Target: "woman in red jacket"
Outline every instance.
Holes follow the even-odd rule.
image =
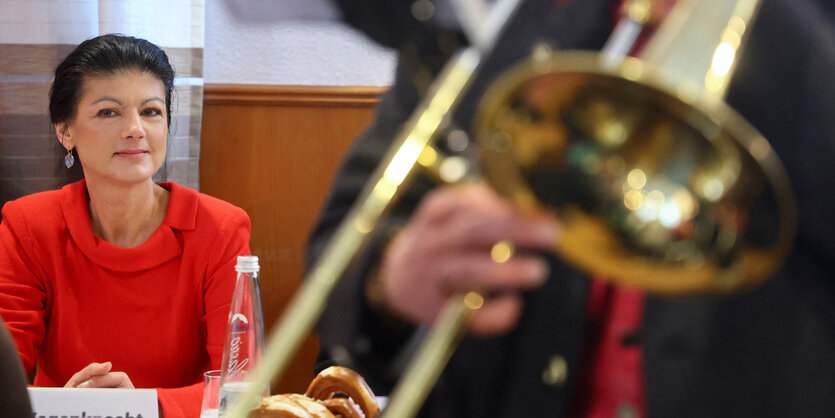
[[[203,372],[220,366],[228,309],[234,284],[234,262],[237,256],[249,253],[250,220],[243,209],[173,183],[155,183],[151,178],[165,160],[174,72],[164,51],[146,40],[117,35],[105,35],[83,42],[57,67],[50,95],[50,116],[61,144],[67,151],[65,165],[82,164],[85,179],[58,190],[34,194],[4,205],[0,230],[0,312],[16,342],[20,356],[27,371],[38,365],[35,386],[157,388],[161,409],[166,418],[199,415]]]

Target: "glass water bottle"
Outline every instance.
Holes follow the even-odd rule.
[[[264,327],[258,279],[259,265],[258,256],[238,256],[236,268],[237,277],[229,313],[228,325],[223,354],[220,383],[219,402],[219,414],[221,418],[237,396],[248,388],[247,383],[248,377],[259,363],[264,345]],[[264,396],[268,396],[268,388],[264,388]]]

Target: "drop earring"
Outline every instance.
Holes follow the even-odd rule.
[[[67,169],[71,168],[74,164],[75,159],[72,153],[72,149],[68,149],[67,155],[64,158],[64,162]]]

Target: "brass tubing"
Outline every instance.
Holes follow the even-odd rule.
[[[398,195],[403,189],[414,170],[419,156],[424,149],[430,146],[448,114],[454,109],[470,82],[480,62],[480,54],[474,49],[468,48],[450,60],[434,83],[426,97],[401,130],[391,149],[379,165],[346,218],[342,221],[328,245],[310,271],[297,295],[293,298],[281,319],[273,328],[260,364],[251,377],[249,389],[238,398],[225,416],[232,418],[245,418],[251,406],[256,405],[261,392],[257,388],[266,387],[276,377],[282,375],[293,356],[320,316],[338,280],[353,258],[366,244],[370,234]]]
[[[445,304],[430,332],[421,345],[420,349],[411,362],[393,392],[388,405],[384,410],[382,416],[386,418],[410,418],[415,416],[443,370],[463,335],[463,328],[467,320],[473,312],[481,307],[483,303],[483,297],[474,291],[467,294],[451,297]]]
[[[688,88],[701,90],[719,100],[724,97],[742,48],[750,32],[750,28],[759,6],[761,0],[678,0],[667,18],[639,56],[640,60],[657,68],[661,68],[676,83],[688,84]]]

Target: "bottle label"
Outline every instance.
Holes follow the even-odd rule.
[[[228,378],[236,376],[239,372],[244,371],[249,362],[249,358],[241,358],[241,345],[243,341],[240,334],[251,331],[252,327],[244,314],[237,313],[232,316],[231,324],[232,332],[234,335],[230,342],[229,353],[229,358],[226,376]]]
[[[249,358],[239,359],[240,351],[240,347],[242,340],[240,336],[235,336],[232,340],[230,345],[229,358],[229,363],[227,371],[227,378],[235,376],[245,368],[249,361]]]

